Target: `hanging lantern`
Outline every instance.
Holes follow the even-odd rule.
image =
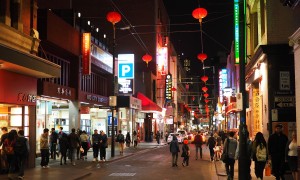
[[[142,58],[143,61],[146,62],[148,68],[148,63],[152,60],[152,56],[148,54],[145,54]]]
[[[112,11],[108,13],[106,17],[107,21],[111,22],[113,25],[114,25],[120,21],[121,20],[121,16],[120,13],[119,13],[115,11]]]
[[[201,80],[206,83],[206,82],[208,79],[208,77],[204,75],[204,76],[201,77]]]
[[[206,98],[209,96],[208,92],[207,94],[206,92],[203,96]]]
[[[193,95],[192,97],[192,101],[195,101],[195,97]]]
[[[206,17],[207,15],[207,10],[203,8],[195,8],[197,9],[193,10],[192,15],[195,19],[198,19],[200,23],[202,23],[202,19]]]
[[[206,104],[210,101],[207,99],[204,100]]]
[[[203,88],[202,86],[202,91],[205,92],[209,91],[208,90],[208,89],[205,85]]]
[[[199,53],[197,56],[198,59],[201,60],[202,64],[204,61],[205,60],[207,59],[207,54],[203,53]]]
[[[175,87],[172,87],[171,90],[173,92],[177,90]]]

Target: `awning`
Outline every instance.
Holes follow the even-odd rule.
[[[136,97],[142,101],[142,108],[141,112],[146,112],[150,113],[157,112],[162,112],[162,108],[155,103],[143,94],[139,92],[136,95]]]
[[[41,78],[60,77],[60,70],[61,70],[60,66],[47,60],[34,55],[22,52],[11,48],[4,45],[0,44],[0,59],[1,69],[4,69],[8,71],[11,71],[26,75],[28,75],[34,77]]]

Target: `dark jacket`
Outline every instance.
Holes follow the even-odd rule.
[[[199,134],[197,134],[194,139],[194,144],[197,145],[202,145],[203,143],[203,139],[201,135]]]
[[[80,141],[78,135],[74,133],[70,133],[68,137],[68,141],[70,146],[70,148],[75,149],[80,145]]]
[[[60,148],[60,152],[64,153],[68,151],[67,150],[69,147],[68,139],[67,134],[63,133],[59,141]]]
[[[268,140],[268,149],[269,153],[272,157],[272,158],[276,156],[276,157],[280,156],[278,157],[284,158],[285,154],[285,150],[288,140],[287,136],[281,133],[279,134],[274,133],[274,134],[271,135]]]
[[[214,137],[211,136],[208,140],[207,144],[209,148],[214,148],[216,146],[216,142]]]
[[[108,144],[107,143],[107,136],[108,135],[104,134],[102,136],[101,134],[100,144],[100,148],[106,148]]]
[[[172,153],[176,153],[180,152],[179,148],[179,144],[177,139],[176,136],[173,136],[173,139],[170,144],[170,152]]]
[[[182,149],[182,153],[184,157],[190,156],[189,155],[188,153],[190,149],[188,145],[187,144],[183,144]]]

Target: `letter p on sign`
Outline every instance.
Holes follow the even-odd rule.
[[[120,78],[133,79],[134,77],[134,72],[133,63],[123,63],[125,64],[121,63],[123,64],[119,64],[118,71],[118,78]]]

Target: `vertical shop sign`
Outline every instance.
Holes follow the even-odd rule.
[[[254,121],[253,127],[254,125],[253,130],[254,130],[253,134],[257,134],[256,133],[261,131],[261,116],[260,118],[261,110],[261,99],[259,94],[259,90],[258,88],[254,88],[253,91],[253,123]]]
[[[91,71],[91,33],[83,33],[82,36],[82,74],[85,75],[90,75]]]
[[[171,91],[172,87],[172,75],[170,74],[169,73],[166,77],[166,84],[165,88],[166,86],[165,92],[166,102],[171,102],[172,100],[172,89]]]

